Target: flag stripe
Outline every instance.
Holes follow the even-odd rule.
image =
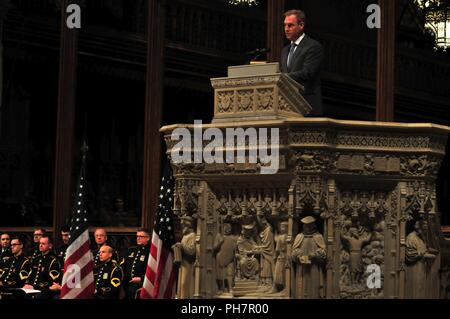
[[[143,288],[140,295],[141,299],[150,298],[173,298],[176,278],[176,270],[173,263],[173,255],[171,249],[174,238],[173,230],[172,209],[173,179],[170,172],[170,166],[166,165],[164,171],[160,191],[158,208],[153,229],[151,244],[145,277],[144,278]]]
[[[86,217],[87,213],[85,207],[85,183],[84,178],[85,174],[86,156],[87,147],[84,142],[83,149],[83,155],[78,184],[77,185],[75,201],[72,211],[72,215],[70,229],[70,243],[66,251],[66,255],[64,263],[64,272],[61,291],[60,298],[65,299],[82,299],[91,298],[95,290],[93,271],[94,266],[92,253],[89,248],[90,247],[88,227],[88,222]]]
[[[75,264],[81,269],[80,274],[80,278],[83,278],[88,275],[89,272],[91,267],[93,268],[93,266],[92,255],[89,255],[88,253],[84,256]],[[67,277],[71,274],[68,274],[68,276],[64,276],[63,279],[62,286],[66,285],[68,280],[70,279]]]
[[[67,291],[69,292],[63,297],[61,298],[66,299],[83,299],[90,298],[91,296],[89,289],[83,288],[73,288]],[[91,287],[94,291],[94,281],[93,277],[87,276],[85,276],[81,281],[80,283],[81,287]]]
[[[170,278],[172,274],[173,260],[172,255],[169,251],[163,250],[162,254],[165,255],[160,259],[165,260],[165,264],[161,263],[160,266],[159,272],[163,271],[160,275],[160,280],[158,283],[159,288],[157,292],[156,298],[164,298],[164,297],[167,293],[168,287],[170,290]]]

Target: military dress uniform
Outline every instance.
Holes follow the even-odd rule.
[[[149,255],[150,245],[144,246],[138,246],[130,247],[123,263],[124,275],[124,284],[126,292],[126,297],[130,299],[134,299],[137,290],[141,287],[143,283],[147,265]],[[141,283],[128,283],[134,277],[141,277]]]
[[[36,246],[30,251],[28,255],[31,263],[32,262],[35,260],[35,259],[40,257],[41,253],[39,249],[39,245]]]
[[[55,282],[60,283],[61,279],[60,265],[56,256],[51,252],[48,253],[35,258],[31,263],[31,272],[26,282],[26,284],[32,285],[35,289],[42,290],[46,290]]]
[[[64,269],[64,265],[66,254],[66,253],[68,246],[67,244],[63,244],[59,249],[57,249],[56,255],[58,259],[58,261],[61,267],[61,271],[62,273]]]
[[[20,255],[11,257],[4,263],[0,269],[0,282],[2,282],[4,288],[21,288],[24,284],[29,275],[30,269],[30,263],[28,259],[22,254]]]
[[[13,256],[12,252],[10,248],[11,247],[1,247],[0,250],[0,268],[2,264],[2,263],[6,262],[9,258]]]
[[[120,291],[123,280],[123,273],[122,269],[118,263],[114,260],[110,260],[110,261],[97,265],[94,270],[95,291],[94,297],[98,299],[119,299]]]

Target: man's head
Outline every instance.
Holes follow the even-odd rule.
[[[138,230],[136,234],[136,241],[139,246],[144,246],[148,245],[150,238],[150,231],[147,229],[142,228]]]
[[[21,239],[17,237],[18,238],[13,238],[11,241],[11,250],[14,256],[18,256],[18,255],[22,254],[23,248],[23,243]]]
[[[2,233],[0,239],[2,249],[3,248],[9,247],[10,245],[10,238],[9,234],[5,233]]]
[[[288,222],[284,221],[282,222],[281,222],[279,226],[279,230],[281,234],[286,234],[288,230]]]
[[[35,244],[39,244],[40,243],[40,239],[41,239],[44,234],[45,236],[45,230],[41,228],[37,228],[39,229],[35,229],[34,232],[33,236],[33,240]]]
[[[103,228],[97,228],[94,233],[94,238],[97,245],[104,245],[106,242],[107,238],[107,234],[105,229]]]
[[[99,253],[99,258],[101,262],[107,262],[111,260],[113,252],[113,249],[109,246],[105,245],[101,247]]]
[[[63,241],[63,242],[66,246],[69,242],[70,238],[70,229],[67,227],[63,227],[61,230],[61,237]]]
[[[39,243],[39,251],[43,254],[44,254],[51,250],[53,246],[52,240],[47,236],[45,235],[41,237]]]
[[[312,216],[307,216],[300,220],[303,225],[303,232],[306,234],[311,234],[315,232],[315,218]]]
[[[284,13],[285,20],[284,18],[284,29],[286,38],[290,41],[295,41],[304,33],[305,21],[305,15],[303,11],[299,10],[290,10]]]

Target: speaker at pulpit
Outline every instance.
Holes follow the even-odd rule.
[[[301,94],[304,90],[302,86],[287,75],[280,72],[279,63],[262,63],[258,64],[234,66],[228,67],[228,76],[223,78],[212,78],[211,82],[215,92],[214,97],[214,115],[213,122],[244,121],[267,120],[283,120],[289,118],[294,118],[303,117],[311,112],[312,107]]]

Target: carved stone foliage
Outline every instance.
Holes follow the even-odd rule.
[[[238,112],[248,112],[253,111],[254,97],[254,90],[238,90],[237,92],[238,108]]]
[[[435,157],[425,155],[419,156],[416,155],[399,157],[399,156],[368,153],[334,153],[334,160],[331,166],[332,171],[337,173],[373,175],[394,175],[394,174],[406,176],[426,176],[430,174],[437,174],[441,161]]]
[[[429,147],[429,137],[416,136],[410,135],[400,135],[396,136],[391,134],[368,134],[348,132],[342,132],[337,135],[337,144],[351,146],[355,148],[364,148],[373,147],[387,149],[414,148],[425,148]]]
[[[368,275],[366,270],[369,265],[375,264],[381,267],[382,275],[384,272],[384,260],[385,256],[384,247],[384,233],[386,226],[385,218],[391,208],[390,201],[388,194],[383,192],[374,192],[356,191],[344,191],[340,193],[339,206],[340,218],[336,221],[339,226],[340,237],[341,241],[340,258],[340,280],[339,282],[341,298],[383,298],[383,293],[382,289],[368,289],[366,284]]]
[[[242,224],[250,223],[255,221],[257,215],[262,215],[269,219],[273,219],[274,223],[281,219],[286,221],[288,212],[287,189],[230,189],[228,190],[221,190],[216,195],[217,199],[217,212],[222,219],[231,222],[238,222]]]
[[[274,94],[274,90],[271,88],[261,88],[263,89],[258,89],[256,90],[257,94],[257,99],[256,97],[257,103],[257,111],[266,111],[270,110],[274,108],[273,104],[274,102],[274,97],[273,99]]]
[[[297,151],[292,154],[290,161],[291,164],[295,165],[295,170],[296,176],[305,172],[310,172],[323,171],[329,168],[330,162],[330,156],[327,152],[319,151]]]
[[[191,216],[195,218],[197,216],[198,204],[198,195],[199,181],[192,179],[180,179],[182,178],[176,180],[174,196],[174,213],[180,216]]]
[[[179,175],[177,174],[193,175],[203,173],[205,168],[206,163],[178,163],[172,165],[174,175]]]
[[[295,187],[295,210],[297,215],[300,216],[307,214],[308,212],[312,212],[318,216],[320,215],[324,218],[327,214],[327,197],[326,186],[322,178],[318,176],[300,176],[296,178]]]
[[[289,105],[284,98],[280,95],[278,101],[278,107],[280,111],[288,112],[291,111]]]
[[[401,172],[403,175],[412,176],[436,175],[438,171],[440,166],[441,160],[437,159],[437,158],[425,155],[412,155],[414,156],[401,157]]]
[[[292,144],[319,144],[327,143],[331,142],[327,140],[327,132],[322,130],[321,131],[311,130],[307,130],[303,131],[296,131],[290,132],[289,137],[289,143]]]
[[[407,221],[417,220],[424,217],[425,214],[429,212],[433,209],[433,203],[431,197],[430,189],[434,189],[433,185],[428,184],[423,181],[413,181],[407,183],[406,192],[406,205],[405,209]]]
[[[223,91],[221,92],[217,92],[217,98],[218,102],[217,106],[218,110],[218,113],[232,113],[234,110],[234,92],[232,91]]]
[[[278,75],[269,75],[265,76],[248,78],[234,78],[226,79],[228,78],[218,79],[211,79],[212,85],[215,89],[222,88],[246,87],[249,86],[251,87],[259,85],[269,85],[274,84],[278,82],[280,78]]]

